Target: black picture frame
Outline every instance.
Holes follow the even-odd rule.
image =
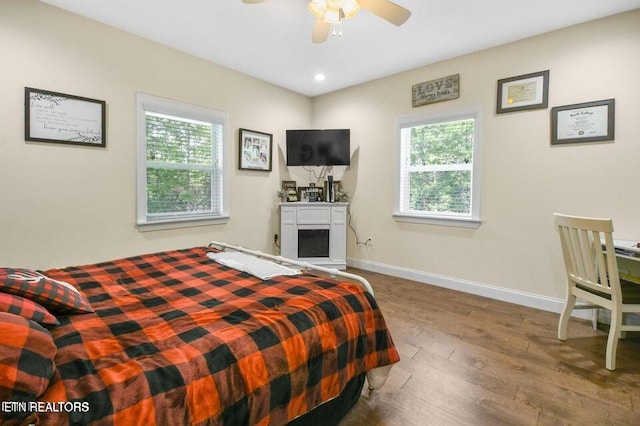
[[[93,147],[106,147],[106,101],[28,87],[25,87],[25,98],[24,102],[25,112],[25,141],[43,142],[86,146]]]
[[[544,109],[548,108],[549,92],[549,79],[550,73],[549,70],[537,72],[497,80],[497,94],[496,113],[500,114],[525,110]]]
[[[239,158],[238,167],[242,170],[272,171],[272,166],[273,136],[272,134],[247,129],[239,128]]]
[[[615,98],[554,107],[551,110],[551,145],[555,145],[607,141],[615,140]]]

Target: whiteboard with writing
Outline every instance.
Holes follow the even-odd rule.
[[[105,133],[105,102],[97,100],[31,88],[25,88],[25,139],[29,141],[40,141],[105,147],[106,142]]]

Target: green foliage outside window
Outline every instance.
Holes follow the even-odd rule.
[[[413,211],[420,211],[438,213],[471,214],[471,172],[473,160],[474,119],[466,119],[425,125],[410,128],[409,155],[407,169],[409,173],[409,209]]]
[[[146,118],[147,186],[147,214],[194,213],[212,211],[212,188],[216,183],[213,171],[216,164],[215,152],[213,145],[215,128],[209,123],[188,120],[147,113]]]
[[[211,210],[211,173],[204,171],[172,170],[161,169],[147,169],[147,209],[149,214],[173,213],[178,212],[205,212]]]

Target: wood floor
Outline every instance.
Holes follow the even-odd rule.
[[[572,319],[569,326],[569,338],[565,343],[556,339],[558,314],[551,313],[405,280],[353,269],[371,282],[402,360],[392,368],[388,381],[382,389],[369,395],[367,390],[339,426],[420,425],[552,425],[562,424],[589,425],[640,425],[640,333],[631,333],[618,344],[617,368],[613,373],[604,368],[606,339],[606,325],[596,331],[584,320]]]

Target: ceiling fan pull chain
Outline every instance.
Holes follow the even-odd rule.
[[[341,20],[337,23],[331,24],[332,30],[332,36],[336,36],[337,34],[340,38],[341,37],[343,36],[342,27],[342,20]]]

